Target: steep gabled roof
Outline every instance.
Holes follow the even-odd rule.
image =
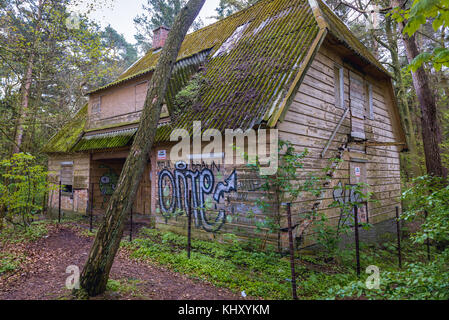
[[[271,126],[275,125],[283,112],[288,108],[289,100],[301,82],[308,66],[328,31],[360,56],[383,72],[388,74],[386,70],[321,0],[262,0],[254,5],[186,36],[180,50],[175,68],[175,72],[171,79],[167,99],[169,105],[180,86],[185,84],[193,73],[189,61],[200,61],[204,65],[199,74],[205,84],[201,89],[200,97],[195,105],[185,110],[170,123],[160,126],[157,131],[156,141],[168,141],[173,128],[183,128],[191,131],[193,121],[201,121],[203,130],[211,128],[221,130],[238,128],[245,130],[265,121]],[[160,52],[151,51],[132,66],[115,81],[90,93],[94,93],[154,71]],[[180,72],[187,67],[189,72]]]

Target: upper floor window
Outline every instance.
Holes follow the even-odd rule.
[[[99,113],[101,110],[101,97],[97,97],[92,100],[92,113]]]
[[[344,85],[344,69],[343,67],[339,65],[335,65],[334,68],[334,79],[335,99],[335,104],[336,106],[341,108],[345,108],[345,104]]]

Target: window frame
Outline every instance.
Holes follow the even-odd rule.
[[[336,63],[335,65],[334,63],[334,86],[335,106],[344,109],[346,109],[345,103],[344,76],[344,67]]]
[[[374,113],[373,94],[373,86],[371,82],[366,80],[365,82],[366,84],[366,100],[367,98],[366,105],[366,117],[371,120],[374,120]]]
[[[69,196],[73,196],[74,188],[73,190],[74,170],[74,163],[72,162],[61,162],[60,173],[59,179],[62,186],[61,194],[64,195]],[[71,168],[71,180],[70,184],[64,182],[69,182],[67,181],[63,181],[62,174],[63,176],[63,169],[66,168]]]

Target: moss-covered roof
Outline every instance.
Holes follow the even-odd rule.
[[[200,74],[203,78],[205,84],[197,103],[170,123],[160,126],[157,131],[156,142],[169,140],[170,134],[174,128],[184,128],[191,132],[193,121],[201,121],[203,130],[210,128],[221,130],[238,128],[245,130],[266,120],[269,125],[275,125],[281,115],[288,106],[288,100],[301,80],[306,68],[327,32],[331,33],[360,56],[386,73],[385,69],[323,2],[319,0],[262,0],[246,9],[186,36],[180,50],[175,68],[170,82],[166,100],[169,105],[180,88],[186,85],[192,74],[197,73],[199,64],[204,64]],[[153,70],[161,53],[150,51],[112,83],[91,92],[96,92],[140,76]]]
[[[81,108],[72,120],[61,129],[58,133],[54,135],[44,147],[42,152],[51,153],[61,153],[70,152],[72,148],[77,141],[82,137],[87,120],[88,110],[88,106],[87,104],[82,108]]]
[[[130,142],[137,130],[137,128],[129,128],[127,129],[116,130],[110,132],[93,134],[84,136],[73,146],[72,151],[82,151],[100,149],[104,149],[122,147],[127,146]]]

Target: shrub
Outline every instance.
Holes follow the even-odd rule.
[[[2,160],[0,163],[0,229],[4,218],[10,223],[22,225],[24,227],[29,226],[33,216],[41,212],[45,193],[48,189],[48,185],[46,179],[47,173],[41,165],[38,165],[35,157],[29,154],[24,153],[15,154],[9,159]]]

